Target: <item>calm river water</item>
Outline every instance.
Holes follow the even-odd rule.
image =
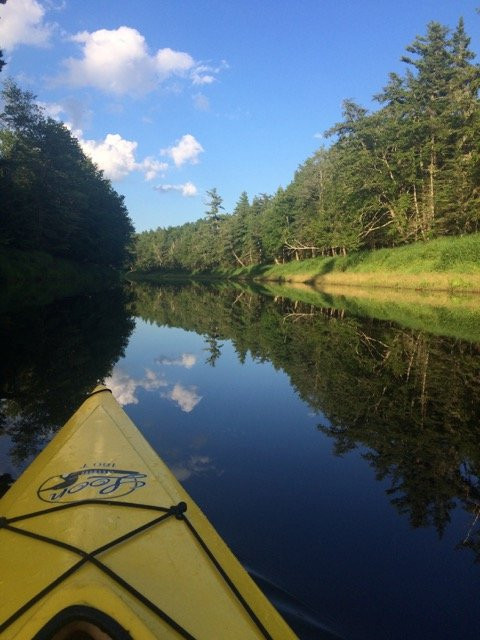
[[[331,306],[297,303],[233,287],[208,288],[198,285],[157,287],[137,284],[126,291],[58,301],[47,306],[10,312],[0,317],[2,364],[0,376],[0,482],[15,478],[82,401],[98,380],[105,380],[121,404],[247,568],[302,638],[389,639],[478,638],[478,597],[480,581],[480,343],[445,336],[355,314]]]

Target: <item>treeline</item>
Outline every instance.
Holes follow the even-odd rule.
[[[64,125],[50,118],[36,102],[34,94],[21,90],[13,81],[7,81],[2,92],[4,105],[0,118],[0,247],[24,250],[37,250],[83,263],[94,263],[118,268],[123,267],[129,257],[129,246],[134,230],[123,200],[102,173],[84,154],[78,142]]]
[[[215,189],[208,193],[210,200],[207,218],[183,225],[138,234],[136,241],[136,268],[143,270],[207,270],[347,253],[353,250],[395,246],[445,235],[457,235],[480,231],[480,66],[476,63],[461,18],[454,32],[436,22],[429,23],[426,35],[417,37],[402,58],[407,67],[404,76],[391,72],[387,84],[375,98],[380,107],[372,113],[350,100],[344,102],[343,120],[325,133],[333,139],[329,147],[320,149],[298,169],[291,183],[273,196],[262,194],[250,200],[243,192],[232,214],[220,213],[221,203]]]

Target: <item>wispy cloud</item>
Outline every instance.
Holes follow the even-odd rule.
[[[191,77],[193,85],[207,85],[212,83],[216,81],[218,74],[222,71],[229,68],[228,64],[224,59],[220,65],[215,67],[210,65],[203,64],[199,64],[194,67],[191,73]]]
[[[205,112],[210,110],[210,103],[208,98],[202,93],[198,93],[193,96],[193,103],[195,108],[199,111],[205,111]]]
[[[155,186],[153,189],[160,193],[177,192],[181,193],[185,197],[193,197],[197,195],[198,191],[196,186],[191,182],[187,182],[182,184],[160,184]]]
[[[201,475],[215,470],[212,460],[209,456],[192,455],[185,462],[179,462],[170,466],[171,471],[179,481],[185,481],[193,475]]]

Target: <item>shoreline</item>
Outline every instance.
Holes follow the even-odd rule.
[[[336,286],[367,289],[383,289],[393,291],[445,292],[450,293],[480,293],[480,274],[452,273],[447,272],[443,274],[427,272],[416,274],[410,274],[386,271],[387,272],[367,272],[363,273],[349,272],[337,272],[319,275],[305,274],[298,274],[287,277],[278,276],[256,277],[252,280],[259,282],[271,282],[281,284],[306,284],[315,288],[322,289],[332,286]]]
[[[347,272],[337,272],[322,275],[307,273],[287,276],[279,275],[263,275],[228,273],[194,273],[190,274],[149,272],[151,273],[131,272],[125,276],[127,280],[155,282],[187,282],[191,281],[206,282],[227,282],[270,283],[282,285],[296,285],[303,284],[318,290],[323,290],[328,287],[343,287],[365,289],[379,289],[389,291],[407,291],[480,294],[480,274],[456,273],[447,272],[443,274],[427,272],[416,274],[389,272],[367,272],[363,273]]]
[[[218,268],[207,273],[195,272],[189,273],[152,271],[148,273],[137,272],[131,275],[134,280],[167,281],[179,280],[202,281],[242,281],[258,283],[304,283],[320,288],[327,286],[347,286],[367,288],[382,288],[392,290],[408,290],[480,293],[480,232],[469,235],[439,238],[425,242],[419,242],[394,248],[355,252],[344,256],[311,258],[280,264],[257,264],[234,269],[230,268]]]

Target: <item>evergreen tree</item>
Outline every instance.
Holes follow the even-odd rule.
[[[232,219],[230,223],[230,236],[231,252],[234,258],[235,262],[241,266],[246,266],[244,251],[248,227],[248,220],[250,212],[250,205],[247,192],[243,191],[240,197],[233,212]]]
[[[208,205],[208,209],[205,212],[208,218],[216,223],[219,219],[220,210],[225,209],[222,205],[223,201],[222,197],[218,193],[215,187],[206,192],[208,197],[206,204]]]

